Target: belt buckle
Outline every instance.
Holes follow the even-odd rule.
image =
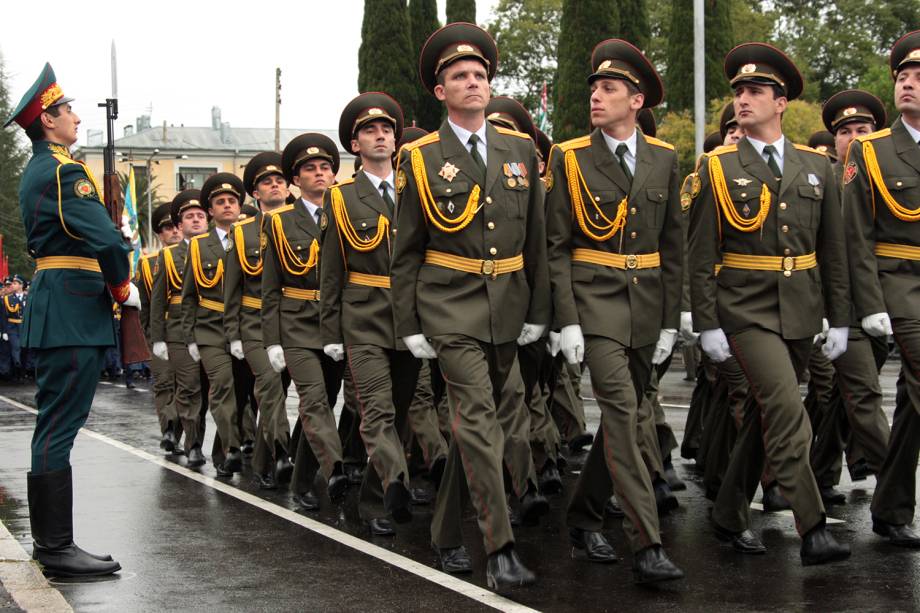
[[[783,271],[791,271],[795,269],[795,258],[791,256],[785,256],[782,260],[782,267]]]
[[[625,261],[626,265],[626,269],[636,269],[639,263],[639,259],[637,255],[631,254],[633,255],[627,255]]]
[[[496,278],[497,274],[496,270],[497,268],[496,264],[494,260],[483,260],[482,264],[481,269],[482,274],[486,275],[491,276],[492,280]]]

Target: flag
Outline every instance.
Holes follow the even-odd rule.
[[[548,113],[547,90],[547,85],[545,81],[543,83],[540,100],[540,105],[535,115],[537,129],[538,128],[543,131],[546,131],[548,126]]]
[[[127,184],[125,188],[124,203],[122,214],[122,225],[127,224],[131,231],[131,237],[130,242],[133,250],[131,257],[131,277],[133,278],[140,257],[142,253],[142,246],[140,236],[136,202],[135,177],[133,166],[129,170],[129,176]]]

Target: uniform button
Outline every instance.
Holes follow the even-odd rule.
[[[784,233],[788,233],[789,229],[788,225],[784,225],[781,227],[781,231]]]
[[[632,283],[635,285],[639,285],[639,281],[638,277],[634,276],[632,279]]]
[[[637,238],[637,232],[633,231],[632,231],[630,235],[630,238],[634,239]]]
[[[740,194],[741,199],[742,198],[746,198],[747,197],[747,193],[744,192]]]
[[[630,211],[630,215],[631,214],[635,215],[637,211],[635,207],[631,207]]]
[[[255,249],[254,254],[258,255],[259,251],[260,250],[256,250]]]
[[[791,255],[791,249],[787,248],[785,249],[784,250],[784,255],[788,256]]]
[[[600,201],[600,197],[599,196],[595,196],[595,201],[599,202]]]
[[[901,182],[903,181],[897,181],[896,184],[897,187],[901,187],[903,183]]]
[[[489,230],[494,230],[495,226],[494,222],[490,222],[492,221],[488,222],[487,226]]]
[[[362,225],[361,223],[362,228],[365,228],[367,226],[366,222],[362,222]]]
[[[786,210],[787,206],[787,203],[783,202],[781,202],[779,206],[780,209],[782,210]]]
[[[485,199],[485,201],[487,204],[491,204],[493,201],[491,197],[489,196],[488,195]]]
[[[497,254],[497,248],[493,247],[491,249],[490,247],[489,253],[494,256],[495,255]]]
[[[296,248],[296,250],[301,250],[302,247],[299,244]]]
[[[452,193],[452,189],[450,188],[445,189],[446,193]]]
[[[393,228],[392,233],[395,235],[397,233],[397,229],[395,228]]]

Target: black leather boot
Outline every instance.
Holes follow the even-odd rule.
[[[488,557],[486,573],[487,584],[489,588],[498,592],[511,588],[533,584],[536,580],[535,574],[524,566],[513,547],[508,546]]]
[[[77,547],[73,541],[72,504],[73,497],[71,467],[56,471],[34,475],[29,472],[27,480],[30,520],[34,544],[32,557],[42,565],[45,574],[68,577],[91,576],[104,576],[121,570],[120,564],[114,561],[110,557],[90,554]]]

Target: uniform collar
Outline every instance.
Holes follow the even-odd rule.
[[[914,142],[920,144],[920,131],[919,131],[907,123],[902,116],[900,119],[905,128],[908,132]]]
[[[636,157],[637,143],[637,130],[634,129],[630,137],[628,137],[625,141],[621,141],[610,136],[605,132],[601,130],[604,139],[612,153],[616,154],[616,149],[620,144],[625,143],[628,149],[628,153],[634,157]]]
[[[316,214],[317,210],[321,209],[321,207],[312,203],[305,198],[301,197],[301,201],[306,208],[308,213],[310,214],[311,218],[316,219]]]
[[[474,133],[454,123],[448,117],[447,122],[457,137],[464,146],[467,146],[470,136]],[[475,133],[479,138],[483,145],[487,145],[486,127],[487,121],[484,120],[482,125]]]
[[[366,176],[370,181],[373,185],[377,191],[380,191],[380,186],[383,181],[386,180],[391,190],[394,186],[394,173],[391,171],[389,175],[385,178],[381,178],[371,173],[362,170]]]
[[[776,150],[776,157],[782,160],[784,156],[784,150],[785,136],[781,135],[779,139],[772,143],[768,143],[757,140],[749,136],[746,136],[747,139],[761,157],[763,157],[763,150],[768,144],[772,144]]]

